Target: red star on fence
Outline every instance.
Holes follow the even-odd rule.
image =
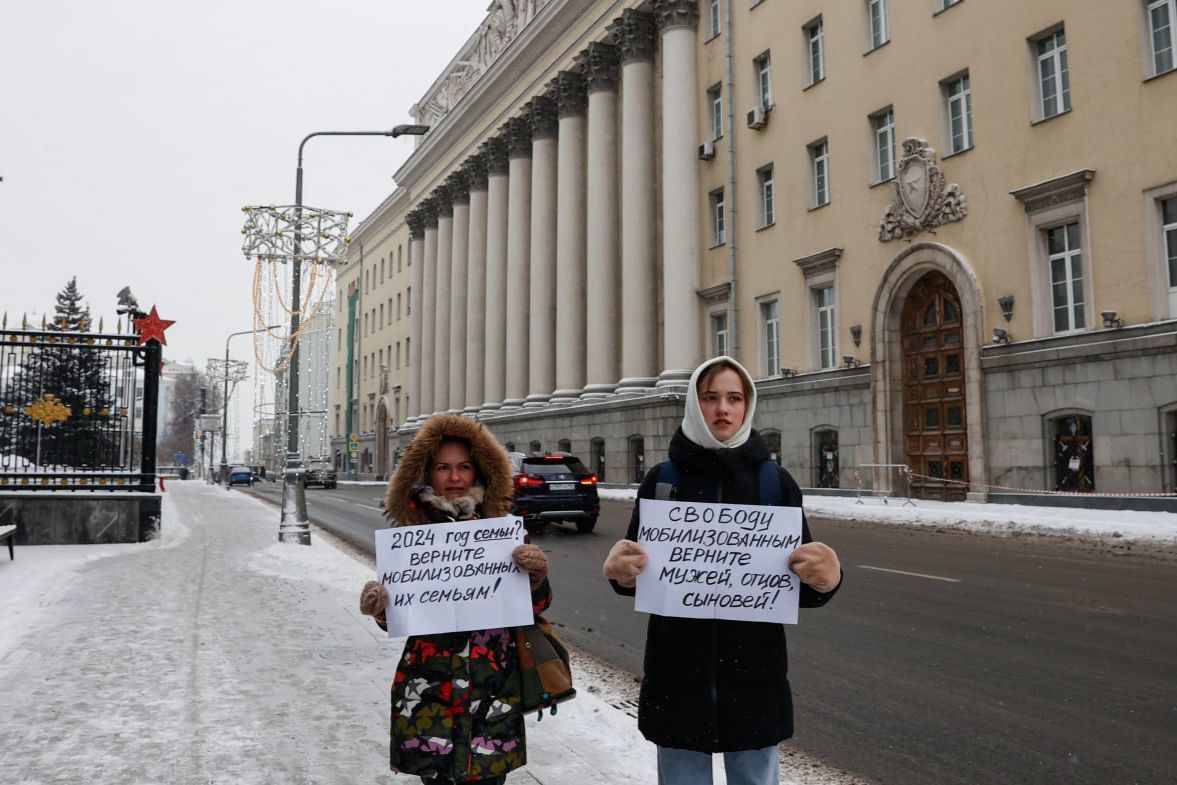
[[[145,317],[132,319],[133,324],[139,331],[138,343],[141,345],[152,339],[156,340],[162,345],[166,345],[166,339],[163,333],[176,321],[160,319],[154,304],[149,314]]]

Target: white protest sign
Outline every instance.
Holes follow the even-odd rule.
[[[390,637],[464,631],[528,625],[534,622],[528,575],[518,569],[511,556],[513,549],[525,541],[522,518],[510,517],[398,527],[374,532],[378,579],[387,588],[389,597],[386,613]]]
[[[801,542],[802,516],[800,508],[641,499],[638,541],[649,557],[648,565],[636,582],[636,610],[671,617],[706,618],[797,624],[800,580],[788,567],[788,558]]]

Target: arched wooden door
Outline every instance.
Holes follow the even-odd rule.
[[[968,489],[968,451],[965,416],[965,369],[962,338],[962,317],[959,295],[949,279],[941,272],[930,272],[923,276],[910,291],[905,302],[902,317],[904,428],[907,462],[911,470],[911,494],[917,498],[965,500]]]

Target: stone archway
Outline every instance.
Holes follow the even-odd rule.
[[[925,242],[913,244],[894,259],[881,280],[872,308],[871,361],[874,436],[876,463],[909,464],[905,430],[903,312],[913,288],[930,272],[942,273],[958,295],[961,314],[961,359],[964,390],[964,435],[967,445],[965,476],[972,484],[965,498],[983,502],[987,497],[984,484],[989,479],[984,434],[985,406],[979,353],[983,345],[984,303],[977,276],[963,255],[945,244]],[[895,489],[896,476],[892,473],[888,489]]]

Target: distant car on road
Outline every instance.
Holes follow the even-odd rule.
[[[304,488],[313,485],[319,485],[324,488],[333,489],[337,487],[337,475],[333,462],[329,460],[313,460],[308,463],[304,473]]]
[[[509,454],[512,465],[515,492],[512,513],[523,517],[527,531],[540,532],[552,521],[574,523],[579,533],[589,533],[594,529],[600,509],[597,487],[598,478],[575,456],[565,452],[529,454],[515,452]]]
[[[253,473],[249,466],[234,466],[229,471],[227,483],[229,487],[236,485],[241,485],[252,486],[253,482]]]

